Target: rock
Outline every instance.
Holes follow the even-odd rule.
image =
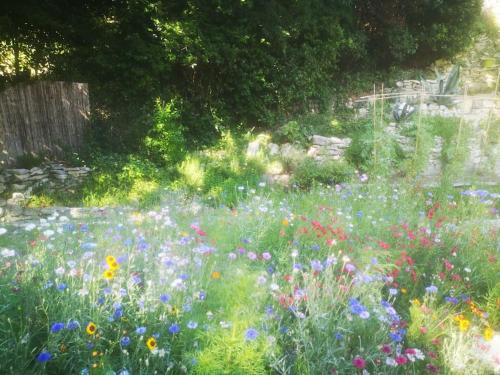
[[[320,151],[320,147],[316,145],[312,145],[307,152],[307,156],[311,157],[315,157],[319,155]]]
[[[288,187],[290,184],[291,177],[287,174],[273,175],[266,174],[264,177],[265,182],[271,185],[279,185],[284,187]]]
[[[279,145],[273,143],[269,143],[267,147],[268,149],[268,154],[271,156],[275,156],[279,154],[280,150],[280,149]]]
[[[281,162],[277,161],[276,161],[269,163],[266,169],[266,173],[270,175],[278,175],[283,174],[284,170],[284,168]]]
[[[358,113],[359,117],[360,117],[364,118],[368,116],[368,109],[363,107],[361,108],[359,108]]]
[[[37,175],[32,175],[26,180],[29,181],[39,181],[45,179],[47,179],[48,176],[44,174],[35,174]]]
[[[16,175],[22,175],[29,174],[30,171],[27,169],[10,169],[9,172]]]
[[[255,141],[250,142],[247,147],[246,155],[250,157],[256,157],[260,150],[260,144],[259,140],[255,140]]]
[[[7,206],[12,205],[10,206],[14,206],[18,205],[24,201],[25,201],[26,198],[24,194],[23,193],[15,192],[14,191],[11,198],[7,200]]]
[[[305,155],[305,151],[291,144],[287,143],[281,146],[281,155],[283,158],[292,159],[300,159],[304,157]]]
[[[17,191],[24,191],[27,187],[27,185],[25,184],[13,184],[12,186],[12,190]]]
[[[324,146],[330,143],[330,139],[326,137],[318,135],[313,135],[312,137],[312,141],[313,145]]]

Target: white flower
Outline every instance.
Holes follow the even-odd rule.
[[[7,233],[7,229],[3,228],[0,228],[0,235],[2,235],[6,233]]]
[[[15,256],[16,254],[15,250],[8,249],[4,247],[0,253],[4,258],[11,257]]]
[[[60,267],[55,270],[56,275],[61,276],[63,276],[65,273],[65,269],[62,267]]]
[[[31,231],[36,228],[36,225],[32,223],[27,224],[24,228],[27,231]]]
[[[49,237],[50,237],[56,233],[52,230],[48,229],[43,232],[44,236]]]
[[[397,365],[397,363],[394,358],[390,357],[389,356],[386,360],[386,365],[394,367],[398,366]]]

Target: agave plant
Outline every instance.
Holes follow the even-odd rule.
[[[401,103],[396,103],[394,107],[393,108],[393,116],[396,122],[399,122],[408,119],[415,111],[415,107],[405,102],[399,102]]]
[[[436,79],[438,83],[438,89],[434,91],[430,98],[431,100],[440,105],[444,105],[448,107],[453,104],[452,98],[445,95],[451,95],[456,93],[458,85],[460,73],[460,67],[456,64],[447,75],[441,74],[436,68]],[[425,80],[421,79],[422,84],[426,91],[433,92],[431,85]]]

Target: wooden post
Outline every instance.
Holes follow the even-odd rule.
[[[417,129],[415,145],[415,159],[418,158],[418,150],[419,142],[420,132],[422,117],[423,96],[423,91],[424,89],[422,84],[421,87],[419,97],[419,110],[417,124]]]
[[[488,113],[487,121],[486,125],[486,129],[483,140],[483,144],[486,148],[488,136],[491,120],[492,114],[492,110],[490,109]],[[497,97],[499,85],[500,77],[500,67],[498,70],[496,82],[495,87],[494,98],[496,99]],[[495,101],[495,105],[496,107],[496,103]]]
[[[462,113],[462,115],[460,118],[458,133],[457,137],[456,150],[457,152],[460,145],[461,136],[464,119],[464,113]],[[463,106],[463,112],[465,112],[467,97],[468,86],[466,84],[464,87]]]
[[[373,148],[374,166],[376,166],[377,162],[376,138],[376,120],[377,122],[376,107],[377,98],[376,93],[376,86],[374,83],[373,96],[373,100],[374,98],[373,105]]]

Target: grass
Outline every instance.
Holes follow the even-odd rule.
[[[372,182],[339,189],[318,186],[309,191],[284,192],[256,186],[247,189],[247,197],[231,208],[206,205],[198,198],[165,192],[145,211],[108,210],[106,216],[75,219],[53,216],[48,221],[23,227],[5,227],[6,232],[0,238],[0,309],[1,372],[6,374],[29,373],[117,373],[126,370],[134,374],[164,373],[233,374],[362,372],[358,367],[384,374],[399,374],[432,372],[457,373],[458,361],[451,347],[481,346],[484,356],[476,357],[463,347],[463,363],[474,363],[482,374],[493,370],[485,349],[491,346],[486,330],[498,331],[498,248],[496,229],[487,227],[480,221],[495,218],[500,201],[494,191],[464,194],[443,186],[432,191],[405,184],[392,185],[373,177]],[[153,336],[158,348],[150,351],[145,342]],[[96,323],[96,333],[91,335],[85,331],[89,322]],[[43,351],[51,353],[50,361],[40,362]],[[467,330],[460,330],[459,322],[468,321]],[[115,270],[108,280],[104,275],[106,269]],[[110,265],[108,256],[114,256],[118,265]],[[54,324],[62,322],[65,328],[59,331]],[[122,344],[125,336],[131,344]]]

